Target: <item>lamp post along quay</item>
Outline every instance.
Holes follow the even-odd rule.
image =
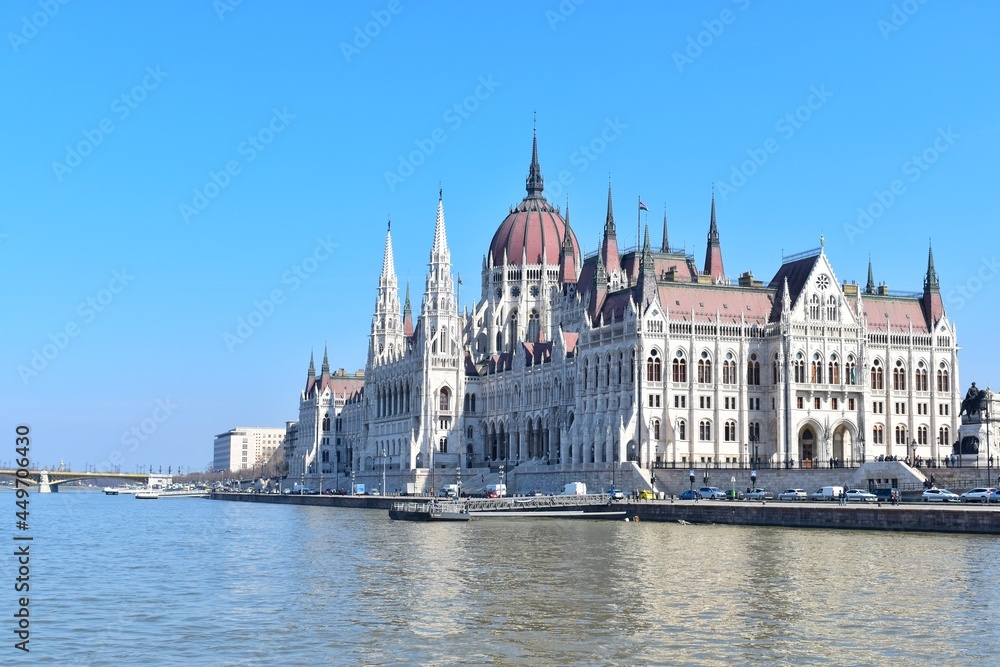
[[[382,487],[381,491],[382,495],[386,495],[386,456],[387,452],[383,447],[382,452]]]

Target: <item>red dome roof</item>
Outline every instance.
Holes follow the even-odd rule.
[[[498,266],[504,264],[505,252],[507,263],[520,266],[525,255],[528,264],[542,264],[543,253],[548,264],[553,265],[558,264],[562,245],[567,232],[567,226],[561,215],[542,198],[536,199],[529,197],[514,209],[503,221],[494,235],[489,250],[494,265]],[[576,266],[580,267],[580,248],[574,233],[570,228],[568,232],[572,244]]]
[[[573,248],[575,267],[580,268],[580,249],[575,235],[556,209],[542,196],[543,182],[537,156],[537,139],[533,137],[532,157],[526,184],[527,196],[504,220],[495,233],[490,246],[489,253],[494,266],[501,266],[505,260],[512,265],[521,265],[524,258],[528,264],[541,264],[544,255],[549,265],[558,265],[564,239],[568,233]]]

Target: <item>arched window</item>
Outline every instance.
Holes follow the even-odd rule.
[[[677,439],[682,441],[686,439],[686,424],[685,420],[677,420]]]
[[[652,427],[653,437],[654,440],[660,440],[660,420],[654,419],[652,423],[653,429]]]
[[[475,413],[476,411],[476,395],[472,393],[470,404],[471,408],[470,412]]]
[[[661,361],[658,350],[654,348],[647,359],[647,380],[657,382],[661,381]]]
[[[849,356],[847,359],[844,370],[845,374],[845,379],[847,383],[852,385],[857,384],[856,373],[856,363],[853,356]]]
[[[939,441],[939,445],[946,446],[950,444],[950,434],[949,427],[945,426],[939,427],[939,433],[938,437]]]
[[[928,429],[926,425],[920,425],[917,429],[917,441],[918,445],[924,445],[928,444]]]
[[[779,378],[779,357],[778,353],[775,353],[773,358],[772,365],[772,384],[778,384]]]
[[[710,384],[713,382],[712,363],[707,352],[703,351],[698,362],[698,382],[704,384]]]
[[[712,439],[712,428],[711,421],[707,420],[702,420],[699,425],[699,439],[703,441],[708,441]]]
[[[820,301],[818,295],[812,295],[810,302],[810,318],[816,320],[820,319]]]
[[[925,392],[928,391],[928,383],[927,370],[923,361],[920,361],[914,374],[914,389],[917,391],[921,391]]]
[[[938,392],[950,392],[950,381],[948,368],[944,362],[941,362],[940,367],[937,373],[937,388]]]
[[[878,424],[873,426],[873,443],[878,444],[884,444],[884,429],[882,425]]]
[[[736,442],[736,435],[737,427],[735,421],[726,421],[724,427],[724,438],[726,442]]]
[[[618,356],[617,365],[617,384],[621,384],[622,382],[623,353],[619,352]]]
[[[322,432],[330,432],[330,423],[331,423],[329,414],[325,414],[322,421]]]
[[[761,385],[760,376],[760,363],[757,354],[753,353],[750,357],[747,367],[747,385]]]
[[[828,365],[828,370],[827,379],[830,384],[840,384],[840,365],[835,354],[833,355]]]
[[[451,393],[448,387],[444,387],[440,390],[439,399],[439,411],[450,411],[450,399]]]
[[[874,359],[871,371],[871,389],[884,389],[884,371],[880,359]]]
[[[821,384],[823,381],[823,366],[821,358],[818,354],[815,354],[811,363],[811,382],[815,384]]]
[[[736,367],[736,363],[733,357],[732,353],[727,353],[726,359],[723,362],[722,366],[723,384],[736,384],[737,378]]]
[[[900,445],[907,445],[907,431],[905,425],[897,425],[895,431],[895,444]]]
[[[583,389],[587,389],[589,380],[589,359],[584,359],[583,380]]]
[[[635,365],[636,367],[635,351],[633,348],[630,353],[630,367],[629,382],[634,384],[635,380]]]
[[[529,342],[540,342],[540,321],[537,309],[532,309],[529,314],[529,318],[527,334],[527,338]]]
[[[794,382],[799,383],[805,383],[805,365],[804,356],[800,351],[793,360],[794,378]]]
[[[754,442],[760,442],[760,422],[752,422],[749,424],[748,435],[748,439]]]
[[[686,359],[681,351],[678,351],[675,356],[672,362],[672,381],[676,383],[687,383],[687,376]]]
[[[827,312],[826,316],[828,321],[835,321],[838,319],[837,314],[838,316],[837,299],[832,295],[828,297],[827,304]]]
[[[467,435],[468,439],[472,440],[474,437],[474,427],[470,425],[467,429]]]
[[[906,371],[902,361],[898,359],[893,370],[893,389],[897,391],[906,391]]]

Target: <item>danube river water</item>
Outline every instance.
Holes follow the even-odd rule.
[[[30,656],[13,649],[15,558],[2,558],[3,664],[170,665],[882,665],[971,665],[991,663],[1000,646],[998,537],[557,520],[483,520],[460,524],[392,523],[383,511],[174,499],[143,501],[93,492],[65,491],[31,498]],[[14,495],[4,491],[0,504],[6,503],[13,533]]]

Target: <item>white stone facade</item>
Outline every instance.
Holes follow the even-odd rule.
[[[323,393],[312,369],[301,399],[297,444],[288,457],[290,477],[311,471],[318,452],[331,448],[325,473],[344,479],[353,472],[406,471],[528,465],[560,472],[629,461],[640,472],[655,466],[799,467],[853,465],[880,455],[941,460],[957,438],[962,392],[959,387],[956,329],[944,312],[931,253],[921,293],[896,294],[869,278],[867,286],[839,281],[822,247],[786,259],[766,286],[747,272],[735,283],[724,275],[713,200],[705,265],[699,271],[693,257],[669,246],[665,218],[662,243],[653,250],[647,228],[643,247],[619,252],[610,191],[603,239],[596,253],[583,258],[567,219],[544,199],[535,145],[527,184],[528,196],[504,219],[482,264],[481,297],[473,309],[459,312],[446,237],[443,201],[440,197],[420,314],[413,320],[408,289],[401,314],[391,235],[387,233],[366,366],[349,386]],[[329,413],[333,429],[320,422]]]

